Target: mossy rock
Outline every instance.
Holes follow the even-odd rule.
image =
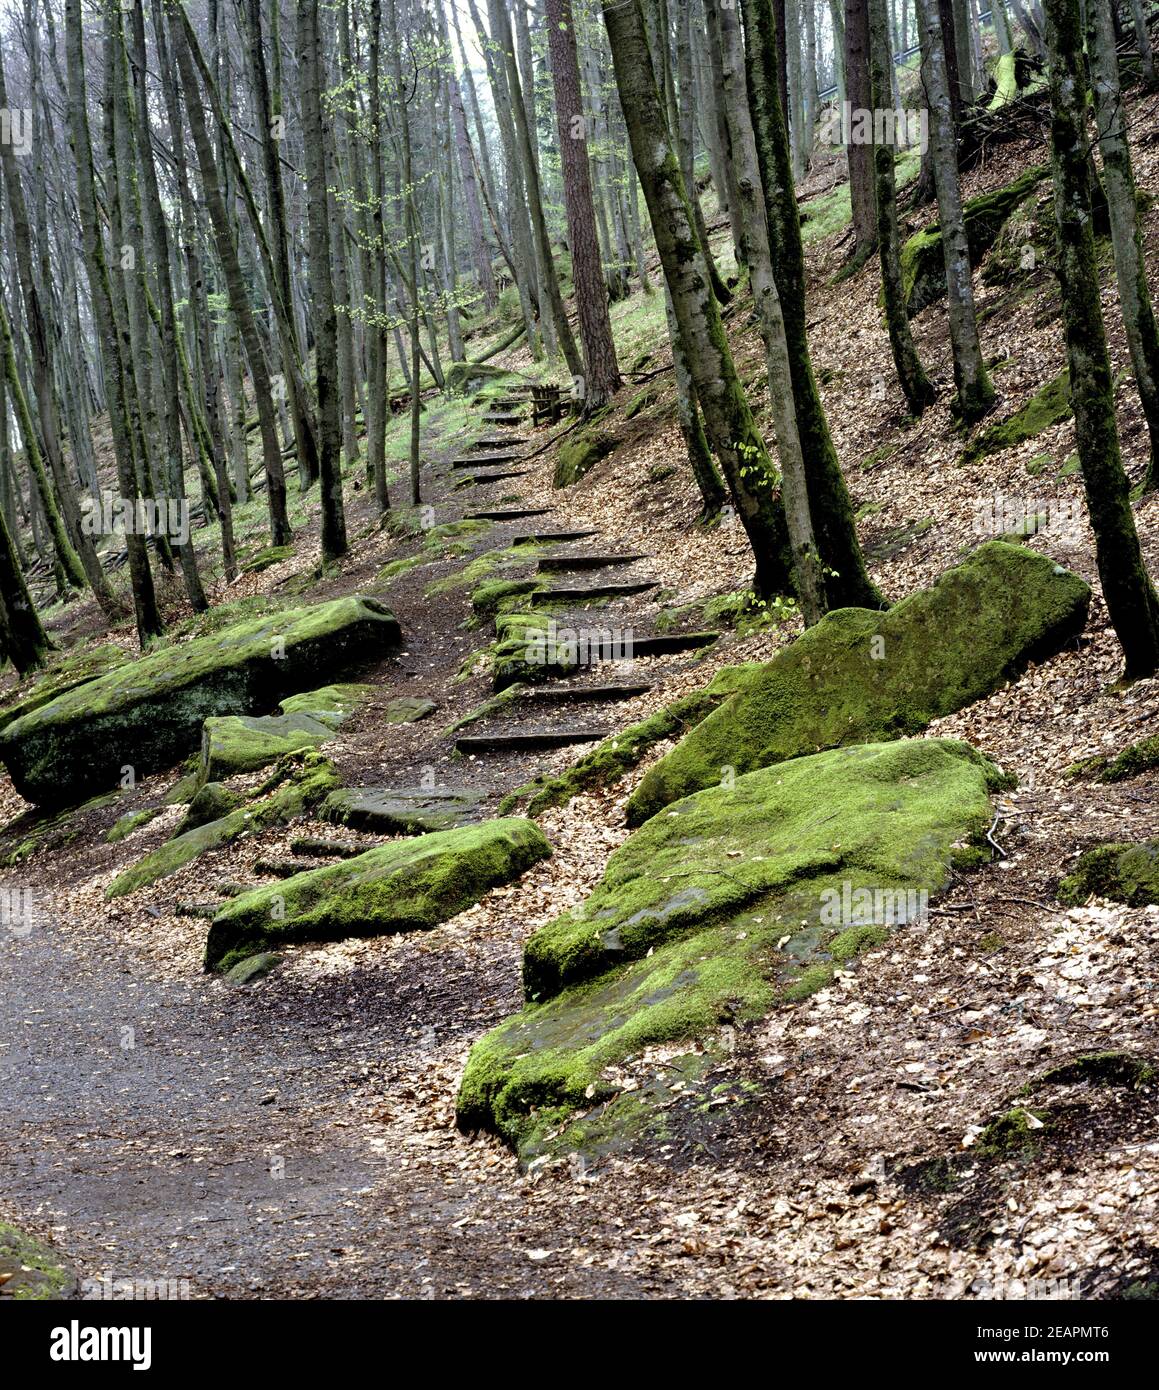
[[[242,573],[259,573],[293,557],[294,549],[291,544],[269,546],[260,550],[250,559],[241,566]]]
[[[1111,843],[1095,847],[1081,856],[1073,873],[1063,880],[1059,888],[1059,898],[1064,904],[1081,905],[1093,896],[1107,898],[1133,906],[1159,904],[1159,840],[1139,843]]]
[[[379,711],[378,716],[382,722],[392,725],[408,724],[418,722],[428,717],[438,709],[438,703],[429,697],[419,696],[400,696],[390,699]]]
[[[1022,407],[1008,418],[989,426],[978,434],[962,454],[962,463],[969,463],[992,454],[1015,447],[1070,419],[1072,414],[1069,397],[1069,371],[1065,369],[1045,385]]]
[[[803,996],[829,980],[834,968],[885,937],[892,925],[912,919],[947,881],[957,846],[983,837],[991,819],[990,790],[1002,781],[998,770],[967,745],[953,740],[915,740],[829,751],[748,775],[685,799],[630,837],[610,858],[602,881],[588,899],[530,937],[523,955],[527,1007],[481,1040],[472,1050],[457,1101],[460,1127],[494,1129],[525,1152],[573,1111],[599,1105],[616,1089],[604,1071],[651,1044],[706,1040],[721,1024],[757,1020],[775,1004]]]
[[[1159,736],[1151,736],[1125,748],[1113,758],[1103,755],[1097,755],[1080,761],[1067,769],[1067,775],[1073,778],[1089,777],[1104,783],[1116,783],[1159,769]]]
[[[0,735],[0,752],[22,797],[40,805],[64,806],[117,785],[128,765],[139,779],[169,767],[200,744],[203,723],[209,717],[260,712],[350,666],[377,661],[400,642],[400,628],[391,611],[373,598],[354,596],[258,618],[125,664],[70,691],[12,722]]]
[[[544,609],[534,611],[521,610],[497,613],[495,619],[497,638],[490,651],[493,688],[498,692],[515,683],[540,683],[570,675],[581,668],[581,654],[576,643],[551,641],[553,617]]]
[[[339,684],[288,697],[281,703],[281,714],[270,716],[226,716],[210,718],[204,721],[199,775],[205,782],[220,782],[240,774],[262,769],[293,753],[319,747],[333,736],[345,721],[370,694],[373,687],[361,684]]]
[[[411,835],[451,829],[477,822],[480,818],[478,793],[467,788],[379,787],[340,788],[330,793],[320,811],[321,819],[355,829],[386,835]]]
[[[34,674],[8,692],[0,711],[0,729],[48,703],[64,693],[124,664],[128,659],[124,650],[112,645],[102,645],[50,658],[49,669]]]
[[[472,608],[476,617],[483,618],[493,616],[503,605],[537,591],[543,587],[542,580],[531,577],[520,579],[491,579],[478,586],[473,592],[471,598]]]
[[[241,959],[225,973],[225,978],[228,983],[240,986],[250,985],[266,977],[283,962],[283,957],[273,952],[260,952]]]
[[[630,823],[638,824],[675,799],[719,782],[726,768],[741,773],[826,748],[919,733],[931,722],[990,694],[1032,662],[1046,658],[1084,628],[1091,591],[1082,579],[1038,553],[996,541],[984,544],[961,565],[943,573],[932,588],[914,594],[885,613],[853,608],[832,611],[777,656],[647,773],[628,805]]]
[[[243,835],[293,820],[320,803],[338,784],[337,776],[328,761],[318,753],[308,753],[285,782],[265,798],[244,803],[224,816],[180,833],[121,873],[107,888],[105,897],[110,899],[133,893],[170,875],[206,852],[226,846]]]
[[[246,794],[226,788],[221,782],[209,781],[201,785],[191,798],[185,815],[175,830],[173,838],[177,838],[191,830],[223,818],[243,805],[247,799]]]
[[[1046,168],[1037,166],[1028,170],[1008,186],[981,195],[964,203],[963,212],[972,266],[976,268],[997,238],[1004,224],[1018,206],[1026,200],[1049,172]],[[904,302],[911,317],[946,294],[945,266],[940,227],[934,224],[915,234],[904,243],[900,256]]]
[[[550,808],[567,804],[573,797],[597,787],[612,785],[633,769],[656,743],[682,736],[737,690],[747,674],[760,669],[759,662],[742,666],[724,667],[704,690],[685,696],[599,744],[581,757],[563,773],[555,776],[543,775],[506,796],[500,803],[500,814],[505,814],[528,797],[526,813],[535,817]]]
[[[118,843],[149,823],[160,813],[163,807],[153,807],[127,813],[118,819],[106,834],[105,838],[108,843]]]
[[[464,362],[453,362],[446,370],[444,376],[445,388],[448,393],[461,395],[474,394],[482,390],[487,383],[496,381],[511,374],[507,369],[487,363]]]
[[[630,402],[625,411],[625,419],[632,419],[657,402],[661,394],[659,388],[653,386],[649,386],[640,391]]]
[[[553,478],[553,486],[558,489],[574,485],[615,448],[615,441],[602,431],[589,429],[563,441],[559,447]]]
[[[0,1222],[0,1293],[0,1300],[31,1301],[65,1300],[74,1297],[77,1287],[76,1275],[53,1249],[16,1227],[5,1222]]]
[[[535,863],[551,855],[551,848],[534,822],[509,817],[396,842],[329,866],[293,876],[276,885],[243,894],[221,910],[210,926],[205,953],[206,969],[223,971],[256,951],[301,941],[319,941],[428,929],[466,909],[492,888],[516,878]]]

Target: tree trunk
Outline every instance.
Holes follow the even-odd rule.
[[[933,387],[921,364],[912,336],[902,288],[895,174],[895,151],[892,143],[876,143],[873,152],[875,180],[878,243],[886,317],[894,363],[910,415],[918,417],[936,396]],[[871,105],[876,110],[886,110],[892,99],[890,74],[893,67],[886,0],[868,0],[870,43],[870,75]]]
[[[964,423],[972,423],[992,407],[994,392],[982,357],[975,312],[970,255],[964,220],[957,160],[957,149],[938,0],[918,0],[928,50],[924,72],[927,102],[930,112],[930,145],[946,273],[949,321],[956,388],[955,412]]]
[[[728,117],[750,263],[753,297],[765,351],[768,388],[782,474],[782,495],[792,552],[795,584],[805,625],[818,622],[825,612],[824,587],[811,518],[806,469],[797,422],[785,323],[773,269],[763,185],[747,95],[743,42],[737,11],[723,7],[718,12],[722,62],[722,102]]]
[[[268,365],[252,311],[230,219],[222,193],[216,160],[210,141],[188,42],[180,18],[170,23],[170,34],[185,99],[185,106],[199,166],[203,190],[229,298],[246,351],[258,415],[266,478],[272,545],[288,544],[293,537],[287,515],[285,481]]]
[[[811,518],[826,582],[826,598],[828,607],[858,606],[878,608],[885,604],[867,573],[857,535],[853,510],[812,371],[806,325],[804,254],[784,115],[778,99],[775,24],[772,0],[743,0],[747,89],[764,193],[775,282],[779,288],[787,338],[798,429],[807,466]]]
[[[621,386],[596,228],[574,24],[571,0],[547,0],[547,21],[568,228],[568,241],[572,256],[574,290],[586,371],[584,406],[586,414],[602,408]]]
[[[1122,465],[1113,401],[1113,387],[1101,307],[1100,280],[1093,233],[1089,178],[1090,158],[1086,127],[1088,92],[1082,65],[1083,39],[1078,0],[1046,0],[1045,13],[1052,112],[1051,143],[1055,209],[1059,238],[1059,268],[1068,351],[1070,393],[1089,516],[1095,539],[1099,574],[1108,611],[1125,656],[1128,679],[1152,676],[1159,667],[1159,601],[1145,569],[1131,508],[1128,481]]]
[[[869,72],[869,32],[867,0],[845,0],[845,63],[847,98],[853,113],[847,138],[847,153],[855,243],[851,266],[863,265],[876,245],[876,220],[874,196],[874,176],[872,144],[858,137],[864,128],[863,113],[872,118]]]
[[[318,23],[317,0],[297,0],[297,39],[302,127],[305,161],[311,296],[316,358],[315,376],[319,415],[319,471],[321,495],[321,546],[323,562],[333,562],[347,551],[340,457],[340,392],[337,320],[333,282],[325,132],[321,106],[321,61]]]
[[[1150,456],[1145,485],[1148,491],[1159,487],[1159,334],[1151,302],[1119,76],[1110,0],[1086,0],[1088,60],[1091,68],[1099,141],[1103,165],[1103,183],[1108,205],[1120,303],[1136,384],[1149,429]]]
[[[784,591],[792,576],[784,517],[776,492],[775,473],[738,378],[714,298],[675,151],[661,103],[640,7],[603,0],[603,11],[611,46],[620,100],[685,352],[712,446],[720,460],[737,510],[753,549],[756,565],[755,587],[762,597]]]
[[[120,337],[113,304],[96,196],[87,110],[81,0],[66,0],[65,13],[70,90],[69,95],[70,133],[77,172],[77,201],[82,225],[85,259],[90,281],[92,311],[102,355],[108,396],[107,404],[122,498],[134,504],[139,494],[127,408],[124,369],[120,354]],[[125,535],[138,636],[143,650],[163,630],[157,606],[145,539],[134,527]]]

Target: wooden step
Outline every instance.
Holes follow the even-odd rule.
[[[493,412],[484,415],[481,420],[485,424],[492,424],[506,426],[515,426],[524,423],[524,418],[521,414],[507,413],[497,413]]]
[[[652,687],[648,683],[646,684],[567,685],[535,687],[520,697],[519,703],[525,706],[535,706],[595,702],[613,702],[630,699],[648,692]]]
[[[587,588],[562,587],[538,590],[531,596],[532,604],[581,604],[587,600],[596,599],[624,597],[644,592],[659,587],[659,580],[641,580],[632,582],[598,584]]]
[[[704,631],[681,634],[667,634],[648,637],[634,637],[631,646],[631,654],[633,658],[665,655],[706,647],[718,640],[721,635],[719,631]]]
[[[472,451],[486,451],[500,449],[516,448],[525,445],[529,442],[526,438],[498,436],[500,437],[489,436],[477,439],[468,447]]]
[[[458,469],[473,468],[517,462],[521,459],[519,455],[508,451],[457,458],[452,461],[452,469]]]
[[[544,532],[540,533],[525,533],[515,536],[512,541],[512,545],[529,544],[543,544],[572,542],[589,538],[600,533],[594,530],[578,530],[574,531]]]
[[[539,750],[562,747],[577,743],[601,741],[609,735],[606,729],[581,729],[522,732],[518,731],[460,736],[455,743],[455,750],[466,755],[500,751]]]
[[[490,510],[481,511],[468,514],[465,519],[472,520],[503,521],[551,514],[551,509],[537,508],[524,508],[526,509]]]
[[[456,489],[467,486],[482,486],[500,481],[520,478],[528,475],[525,470],[514,470],[489,474],[485,473],[474,475],[465,475],[456,482]]]
[[[611,554],[549,555],[539,560],[537,568],[541,572],[577,570],[588,570],[629,564],[649,557],[642,554],[622,554]]]

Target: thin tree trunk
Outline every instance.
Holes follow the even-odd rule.
[[[1103,166],[1103,183],[1108,205],[1121,310],[1138,392],[1148,426],[1150,442],[1150,458],[1145,483],[1147,491],[1159,487],[1159,333],[1151,302],[1126,123],[1119,76],[1110,0],[1086,0],[1088,58],[1091,70],[1099,141]]]
[[[982,357],[976,318],[969,247],[965,227],[957,160],[957,146],[952,111],[941,20],[937,0],[918,0],[927,46],[924,76],[927,103],[930,111],[930,143],[947,283],[948,309],[956,388],[955,410],[962,422],[971,423],[991,408],[995,394]]]
[[[1123,468],[1113,402],[1113,387],[1102,313],[1090,198],[1090,156],[1086,127],[1088,92],[1082,64],[1083,35],[1078,0],[1045,0],[1045,13],[1052,112],[1051,143],[1055,209],[1059,238],[1059,268],[1068,354],[1071,403],[1075,418],[1076,436],[1104,600],[1124,653],[1128,679],[1152,676],[1159,667],[1159,600],[1147,574],[1131,508],[1128,480]]]

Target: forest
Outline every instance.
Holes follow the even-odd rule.
[[[36,1303],[13,1326],[32,1363],[119,1359],[140,1370],[219,1365],[193,1329],[243,1332],[230,1307],[377,1300],[787,1301],[903,1304],[965,1366],[1006,1324],[1073,1324],[1065,1351],[1025,1326],[1014,1359],[1115,1362],[1159,1287],[1159,326],[1159,5],[1152,0],[0,0],[0,1299]],[[249,1325],[254,1368],[291,1323]],[[147,1300],[132,1314],[87,1304]]]

